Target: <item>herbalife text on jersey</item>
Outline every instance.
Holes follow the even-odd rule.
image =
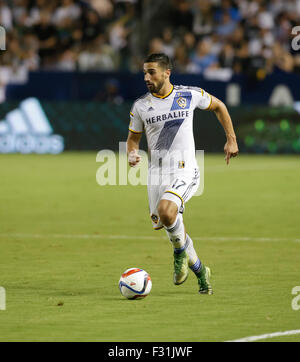
[[[175,111],[167,113],[160,115],[155,116],[146,119],[146,124],[151,124],[162,121],[172,120],[178,118],[184,118],[189,117],[189,111],[187,110],[183,110],[181,111]]]

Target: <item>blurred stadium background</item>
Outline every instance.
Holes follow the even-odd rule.
[[[31,97],[38,98],[54,132],[64,137],[64,148],[68,150],[103,149],[118,149],[118,141],[127,139],[128,112],[134,99],[146,92],[141,71],[144,57],[151,52],[165,52],[171,57],[174,67],[172,79],[173,83],[200,86],[224,101],[230,109],[238,137],[241,152],[268,153],[300,153],[300,97],[299,93],[300,75],[300,52],[295,33],[291,30],[300,24],[300,0],[254,0],[155,0],[0,0],[0,24],[6,31],[6,50],[0,50],[0,152],[22,151],[30,153],[34,148],[27,139],[19,142],[17,148],[11,143],[9,138],[13,132],[20,137],[31,130],[15,130],[8,113],[20,107],[20,102]],[[224,136],[214,117],[206,112],[196,112],[195,130],[196,147],[205,151],[222,152]],[[59,152],[63,147],[59,147],[53,152]],[[37,152],[44,150],[41,144]]]
[[[297,27],[300,23],[300,0],[0,0],[0,230],[0,285],[7,291],[6,310],[0,310],[0,341],[221,341],[274,332],[296,330],[297,334],[274,338],[278,340],[299,341],[299,311],[291,308],[292,289],[299,284],[299,258],[300,50]],[[96,181],[97,168],[96,153],[103,149],[119,150],[119,141],[126,142],[130,109],[134,100],[146,92],[141,69],[144,57],[151,52],[165,52],[171,57],[174,67],[171,80],[175,84],[200,86],[225,102],[232,117],[241,154],[226,166],[222,154],[226,136],[214,113],[196,111],[194,124],[196,149],[205,151],[205,190],[201,197],[193,197],[185,211],[186,224],[202,259],[212,268],[215,294],[209,299],[199,297],[192,275],[180,289],[172,284],[172,257],[171,248],[164,232],[153,232],[147,208],[146,186],[99,186]],[[122,299],[118,289],[118,279],[124,270],[135,265],[150,272],[154,288],[146,300],[134,303]],[[181,305],[179,324],[177,317]]]

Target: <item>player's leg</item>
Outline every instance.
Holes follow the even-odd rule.
[[[186,280],[188,272],[187,265],[194,272],[197,278],[201,278],[204,268],[194,248],[193,242],[189,235],[186,234],[182,213],[177,212],[180,205],[176,204],[176,199],[173,194],[168,193],[165,197],[173,200],[174,201],[163,199],[159,202],[158,211],[160,219],[174,248],[174,284],[181,284]]]
[[[193,242],[189,235],[187,233],[186,238],[187,238],[186,245],[187,243],[186,250],[186,251],[189,257],[189,266],[190,268],[194,273],[197,279],[199,287],[199,293],[202,294],[212,294],[212,288],[210,282],[210,277],[211,273],[209,268],[203,264],[202,263],[197,254],[194,248]]]
[[[184,209],[184,202],[188,201],[196,191],[197,187],[197,181],[193,180],[185,180],[186,187],[177,187],[184,182],[177,182],[174,189],[152,182],[151,174],[148,174],[148,189],[149,209],[153,227],[156,231],[165,227],[168,236],[174,248],[174,284],[182,284],[188,275],[188,265],[195,274],[197,278],[201,293],[209,290],[207,280],[209,274],[204,266],[199,259],[193,245],[191,238],[185,232],[182,218],[182,214]],[[170,201],[168,204],[164,201]]]
[[[174,247],[174,249],[178,249],[178,251],[184,247],[185,243],[185,229],[183,223],[182,218],[179,217],[178,212],[178,206],[175,202],[171,200],[161,199],[158,205],[158,212],[160,220],[164,227]]]
[[[178,213],[178,207],[177,203],[172,200],[161,199],[159,203],[157,208],[160,220],[163,225],[170,240],[173,246],[174,250],[174,284],[178,285],[183,283],[186,279],[188,275],[188,256],[185,250],[186,248],[186,239],[185,230],[182,218]]]
[[[199,287],[199,294],[213,294],[212,288],[210,283],[210,279],[211,273],[210,268],[204,265],[199,258],[194,248],[193,241],[190,236],[186,233],[186,251],[188,255],[189,259],[189,267],[194,273],[197,279]],[[187,187],[187,191],[184,192],[182,196],[184,203],[187,203],[195,193],[199,185],[199,176],[193,179],[196,182],[189,184],[193,186]],[[184,212],[184,204],[181,211]]]
[[[156,184],[151,178],[152,177],[150,173],[148,175],[148,186],[147,184],[148,196],[149,208],[150,216],[152,221],[152,225],[154,230],[159,230],[163,228],[163,226],[159,218],[157,207],[159,201],[161,197],[160,185]]]
[[[184,203],[188,202],[191,197],[193,196],[197,189],[199,184],[199,178],[186,178],[184,179],[180,179],[175,183],[175,187],[167,189],[163,195],[158,208],[161,220],[164,225],[170,240],[174,246],[174,250],[179,252],[184,251],[188,258],[188,266],[194,273],[197,278],[200,294],[212,294],[212,290],[209,279],[210,275],[210,269],[203,265],[196,252],[191,238],[185,231],[182,214],[184,210]],[[172,202],[174,203],[167,203],[167,201]],[[175,226],[175,233],[174,234],[174,228]]]

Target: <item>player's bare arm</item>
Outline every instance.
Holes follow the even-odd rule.
[[[224,151],[226,155],[225,160],[228,165],[231,157],[237,156],[239,151],[233,126],[232,121],[226,106],[222,101],[212,95],[212,100],[211,104],[209,108],[210,111],[214,111],[217,117],[224,129],[226,135],[227,141],[224,147]]]
[[[128,162],[131,168],[132,167],[136,166],[140,161],[141,159],[141,157],[142,156],[138,155],[139,145],[142,135],[141,133],[135,133],[131,131],[129,131],[127,141],[127,150]]]

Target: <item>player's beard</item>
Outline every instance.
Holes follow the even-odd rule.
[[[154,86],[149,89],[151,93],[157,93],[155,94],[159,93],[159,92],[163,86],[165,81],[163,80],[161,80],[156,86],[152,85]]]

